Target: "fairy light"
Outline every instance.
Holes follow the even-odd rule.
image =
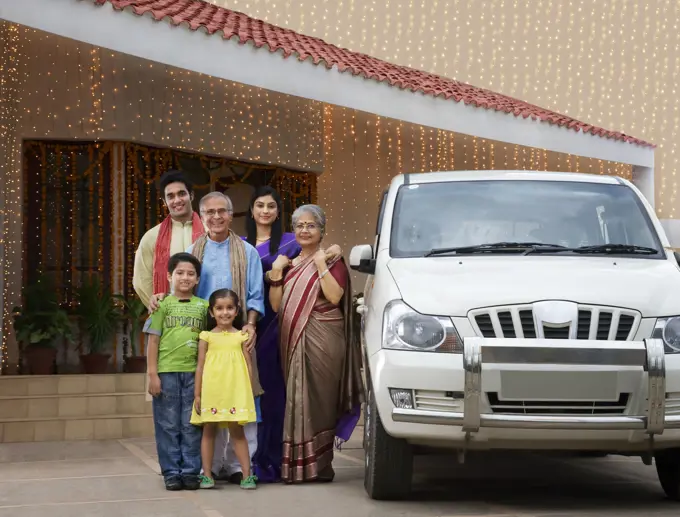
[[[645,3],[639,0],[627,2],[590,2],[583,0],[568,3],[545,0],[491,0],[481,3],[475,0],[415,0],[387,1],[380,4],[380,24],[373,15],[374,1],[361,4],[344,1],[345,9],[334,9],[334,20],[325,28],[320,22],[311,33],[309,14],[320,1],[210,0],[215,3],[294,30],[326,38],[332,43],[376,56],[394,63],[415,67],[514,96],[600,126],[614,128],[660,144],[656,153],[657,211],[661,217],[675,217],[679,162],[677,130],[680,120],[676,104],[680,48],[680,5],[671,2]],[[567,170],[565,158],[555,159],[549,163]],[[535,154],[533,164],[526,160],[525,167],[541,166]]]
[[[675,217],[678,185],[680,108],[677,103],[680,63],[680,6],[674,3],[614,2],[563,2],[516,0],[407,0],[387,2],[346,0],[331,5],[314,0],[211,0],[218,4],[302,33],[326,38],[332,43],[397,63],[416,67],[520,98],[604,127],[610,127],[657,142],[657,211],[660,217]],[[316,111],[306,102],[220,80],[206,80],[205,76],[115,55],[83,45],[72,46],[55,37],[31,31],[42,45],[57,42],[45,56],[47,65],[28,81],[37,86],[19,93],[26,100],[25,131],[59,138],[66,129],[70,138],[107,138],[110,134],[129,135],[132,140],[158,140],[168,146],[282,164],[298,162],[304,168],[325,168],[318,185],[321,202],[328,200],[339,221],[356,208],[330,200],[346,169],[357,179],[360,171],[376,169],[378,177],[357,187],[369,200],[396,172],[440,167],[444,141],[450,145],[447,154],[451,168],[498,166],[535,169],[542,168],[628,175],[631,167],[590,161],[496,142],[476,142],[462,135],[442,134],[405,123],[381,119],[381,161],[392,156],[397,170],[375,163],[373,139],[359,139],[355,150],[338,122],[330,138],[325,124],[333,118],[333,111],[320,104]],[[66,79],[65,69],[84,83],[71,89],[66,111],[56,90],[37,85],[54,81],[56,72]],[[4,142],[2,152],[11,144],[16,148],[0,166],[16,169],[17,144]],[[19,202],[6,203],[5,225],[9,224],[13,206],[21,214]],[[343,158],[329,157],[326,145],[319,143],[329,137],[334,156],[342,150]],[[6,98],[3,94],[3,132],[8,132]],[[7,245],[3,264],[4,272],[17,260],[7,260],[11,247]],[[56,67],[64,58],[73,60],[72,68]],[[3,65],[12,48],[2,45]],[[298,151],[299,142],[304,142],[305,152]],[[2,291],[19,285],[6,283]],[[8,240],[21,237],[4,234]],[[143,85],[151,95],[140,92]]]
[[[23,86],[25,70],[22,70],[23,56],[22,29],[17,25],[0,22],[0,42],[2,42],[2,52],[0,56],[0,177],[2,181],[4,198],[4,211],[0,214],[3,228],[0,237],[3,252],[0,256],[3,276],[2,293],[2,317],[3,325],[0,349],[2,373],[17,365],[18,357],[9,345],[14,338],[11,309],[20,297],[21,277],[15,273],[17,265],[21,265],[23,257],[20,242],[22,219],[21,194],[22,186],[19,140],[15,136],[20,126],[20,107],[22,100]]]
[[[2,271],[2,337],[0,345],[3,371],[15,370],[17,357],[10,309],[20,303],[23,263],[22,203],[21,199],[22,173],[20,158],[21,135],[28,134],[56,139],[65,138],[100,141],[118,138],[149,141],[180,149],[200,150],[210,154],[245,158],[260,162],[293,165],[297,168],[319,170],[323,163],[323,151],[319,143],[323,130],[323,104],[304,100],[224,81],[146,61],[0,21],[2,44],[0,51],[0,168],[5,200],[3,204],[0,267]],[[103,184],[97,184],[93,193],[85,192],[85,200],[91,196],[94,203],[93,219],[97,227],[92,241],[103,240],[104,201],[112,208],[115,203],[106,197]],[[58,239],[64,249],[74,253],[82,243],[75,231]],[[127,257],[133,256],[138,236],[127,231],[124,237]],[[92,258],[96,268],[103,270],[105,247],[99,245]],[[81,210],[76,202],[60,213],[73,221]],[[126,256],[125,264],[115,264],[122,272],[133,266]],[[131,228],[133,214],[129,210],[124,217]],[[136,193],[136,184],[127,181],[126,188]],[[304,141],[305,152],[300,152],[297,141]],[[76,185],[69,181],[67,189],[70,193]],[[144,201],[145,197],[141,194],[134,202]],[[231,130],[225,132],[225,124],[231,124]],[[34,51],[29,55],[24,52],[28,47]],[[47,253],[47,246],[42,246],[42,253]]]

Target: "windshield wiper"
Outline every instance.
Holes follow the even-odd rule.
[[[436,248],[432,249],[424,255],[426,257],[449,254],[495,253],[502,252],[515,251],[519,252],[522,251],[526,252],[547,250],[564,251],[569,249],[556,244],[548,244],[537,242],[497,242],[470,246],[458,247]]]
[[[660,253],[659,251],[653,248],[624,244],[609,244],[571,248],[556,244],[533,242],[497,242],[470,246],[439,248],[435,248],[426,253],[425,257],[450,254],[498,253],[509,252],[524,252],[523,255],[538,253],[551,253],[570,252],[582,254],[592,253],[615,254],[643,254],[648,255]]]
[[[656,254],[660,252],[657,249],[635,245],[623,244],[602,244],[604,245],[588,246],[583,246],[569,250],[578,253],[594,253],[617,254]]]

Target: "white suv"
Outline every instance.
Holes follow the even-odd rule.
[[[458,171],[397,176],[383,196],[374,244],[354,247],[349,261],[352,268],[369,276],[357,309],[362,316],[362,342],[368,393],[365,427],[366,490],[373,499],[400,499],[410,491],[414,446],[457,449],[462,462],[466,450],[513,449],[611,453],[640,456],[648,466],[654,460],[663,489],[670,498],[680,499],[680,267],[652,207],[631,183],[616,177],[568,173],[508,171]]]

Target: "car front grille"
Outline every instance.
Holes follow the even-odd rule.
[[[676,392],[672,392],[670,393],[666,393],[665,407],[666,415],[680,415],[680,393]]]
[[[463,407],[463,393],[457,392],[452,392],[425,390],[415,390],[415,409],[445,412],[461,412]]]
[[[487,396],[491,410],[495,413],[506,414],[562,415],[620,415],[625,413],[629,398],[629,393],[622,393],[617,401],[559,401],[549,400],[515,401],[503,401],[499,399],[498,393],[488,391]]]
[[[470,319],[478,336],[489,338],[517,338],[534,339],[541,336],[547,339],[569,339],[572,329],[570,325],[562,326],[552,326],[544,325],[542,329],[537,328],[531,304],[519,306],[495,307],[471,311]],[[578,319],[575,325],[574,338],[582,340],[609,340],[624,341],[631,340],[635,334],[640,321],[639,312],[618,308],[578,305]]]

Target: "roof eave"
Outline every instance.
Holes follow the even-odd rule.
[[[654,167],[654,148],[583,132],[512,114],[478,107],[448,99],[413,92],[323,66],[318,66],[309,60],[287,59],[267,48],[257,48],[251,43],[243,44],[235,38],[225,41],[219,32],[211,35],[203,31],[195,31],[147,16],[140,16],[128,11],[116,12],[109,2],[100,7],[91,1],[73,0],[23,0],[19,2],[3,0],[0,6],[0,18],[30,27],[157,62],[269,90],[363,111],[381,116],[492,140],[645,167]]]

